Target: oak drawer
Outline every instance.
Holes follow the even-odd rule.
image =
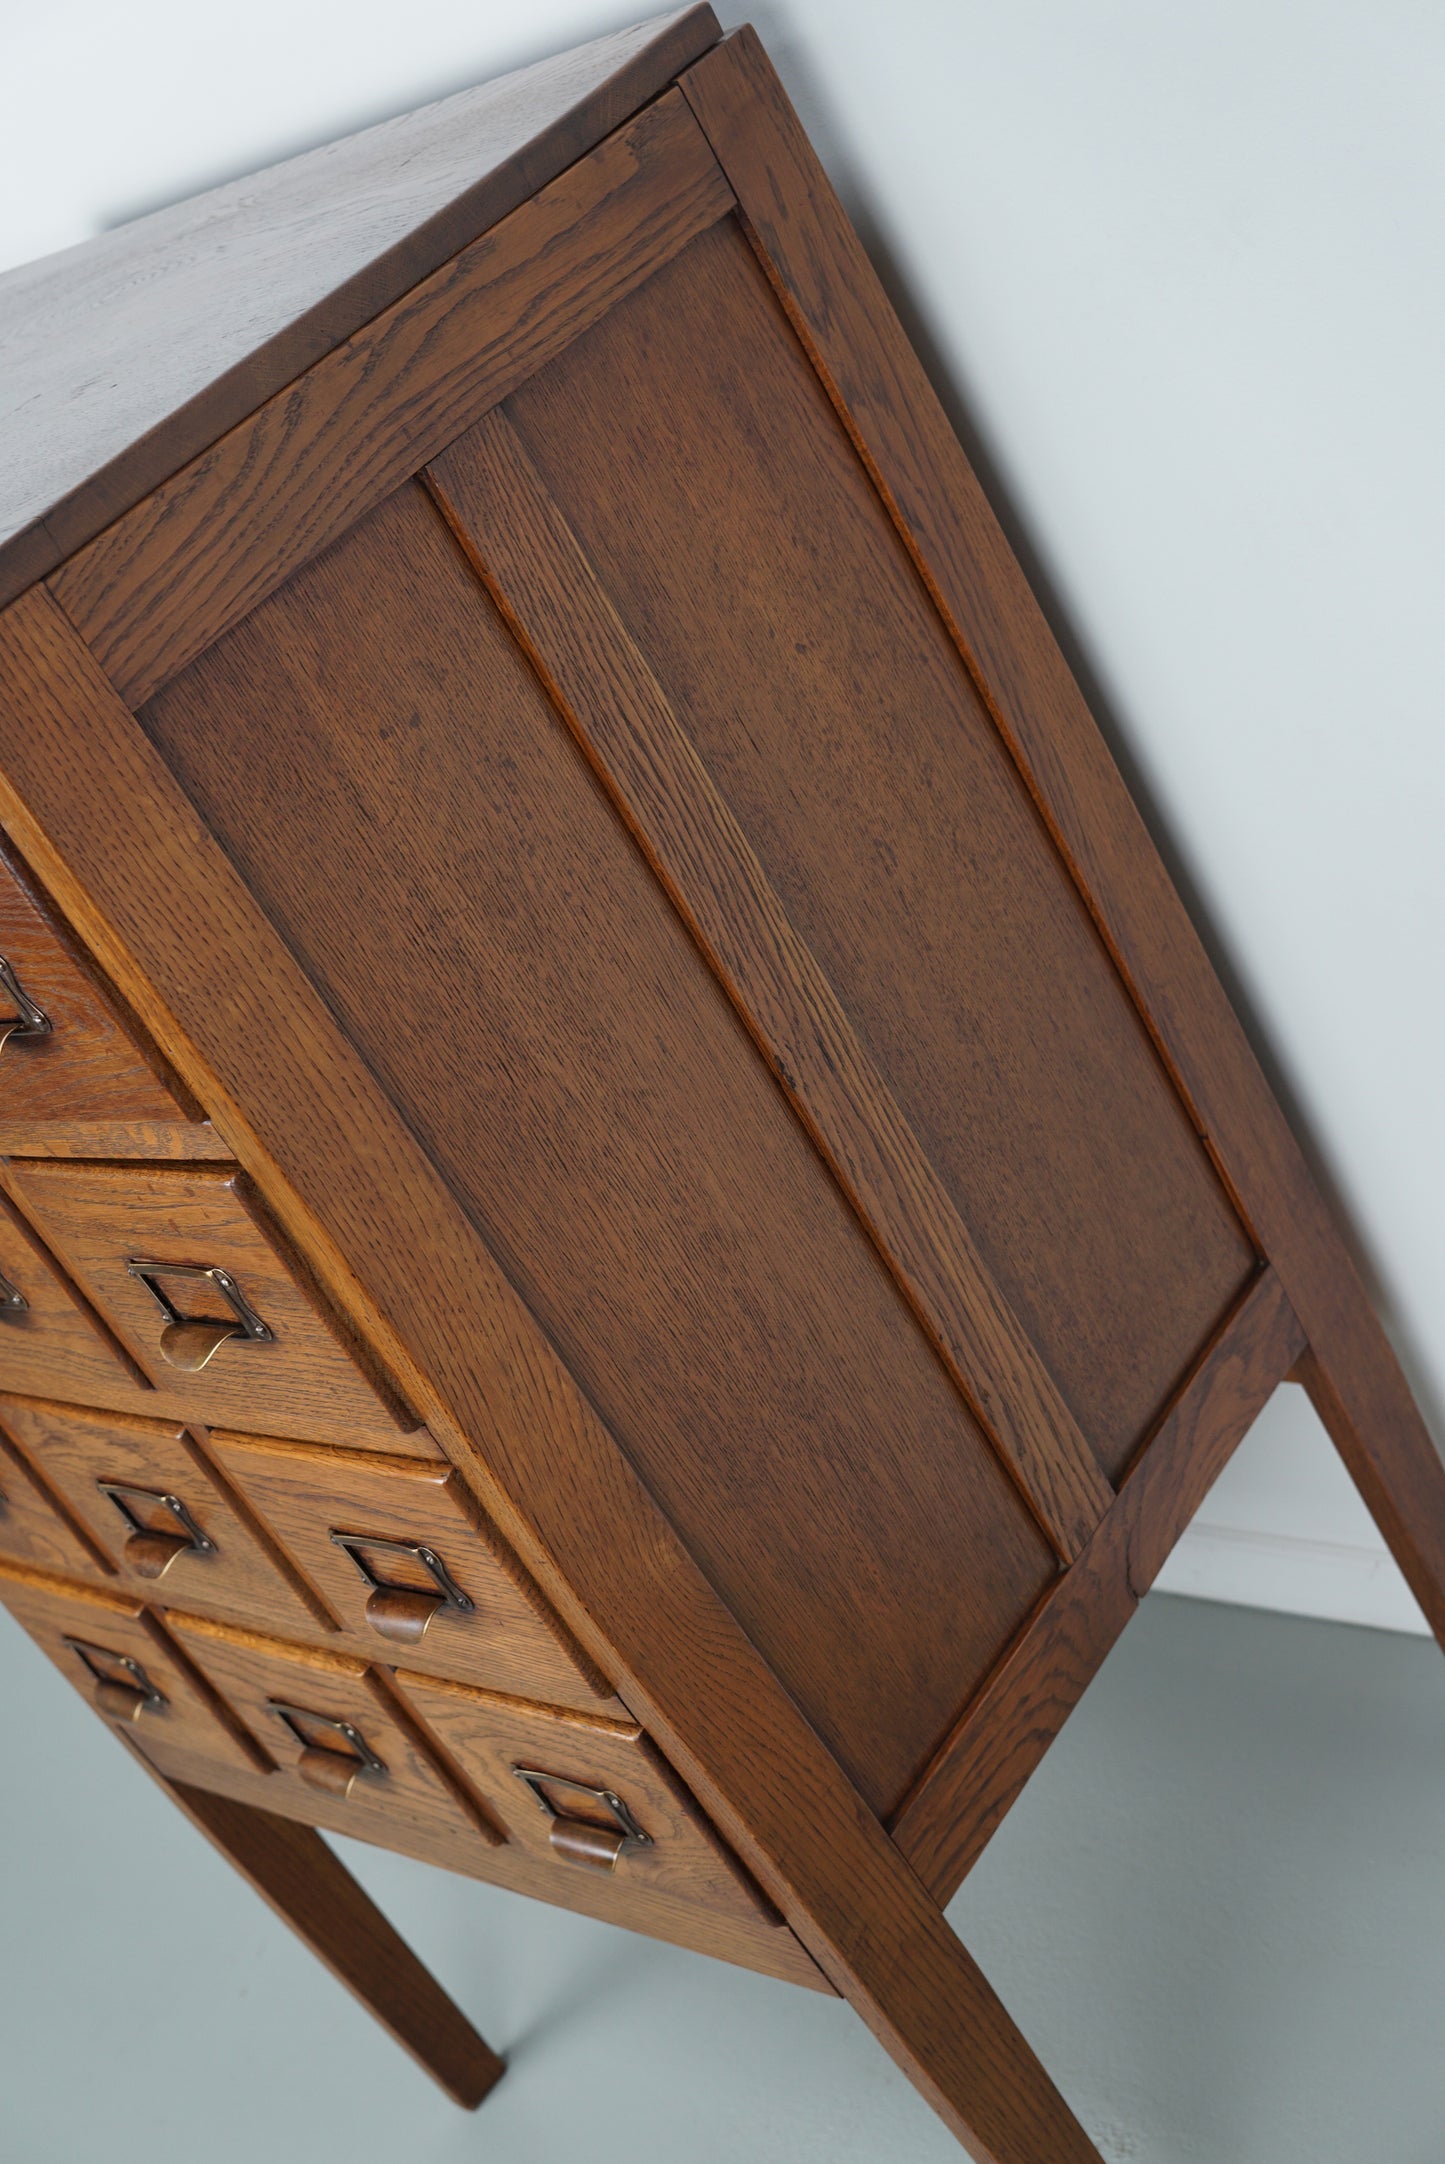
[[[495,1813],[511,1840],[558,1873],[605,1872],[625,1884],[757,1921],[774,1913],[692,1799],[637,1727],[521,1703],[409,1671],[397,1672],[397,1691]]]
[[[51,1493],[41,1484],[7,1435],[0,1431],[0,1556],[37,1569],[86,1578],[108,1576],[105,1565],[61,1514]],[[13,1435],[18,1431],[0,1401],[0,1424]]]
[[[307,1650],[190,1617],[173,1617],[169,1625],[194,1662],[263,1742],[278,1767],[276,1809],[382,1845],[406,1847],[409,1832],[447,1838],[469,1846],[498,1847],[504,1836],[427,1747],[379,1679],[359,1660],[333,1653]]]
[[[31,1231],[0,1196],[0,1390],[51,1397],[128,1401],[139,1394],[141,1383]]]
[[[67,1154],[86,1147],[93,1155],[122,1154],[137,1146],[161,1154],[227,1154],[207,1124],[190,1115],[96,973],[14,859],[0,847],[0,1153],[30,1147]]]
[[[372,1660],[406,1659],[408,1665],[479,1683],[490,1689],[587,1709],[616,1704],[609,1686],[568,1636],[520,1567],[486,1524],[450,1467],[304,1447],[213,1431],[210,1444],[228,1476],[340,1621],[348,1645]]]
[[[299,1425],[329,1438],[433,1451],[428,1438],[408,1443],[409,1422],[387,1402],[320,1301],[282,1252],[280,1240],[234,1169],[29,1162],[12,1167],[12,1179],[32,1219],[89,1298],[165,1396],[203,1420],[294,1433]]]
[[[129,1587],[156,1602],[234,1617],[275,1630],[326,1630],[330,1620],[251,1527],[181,1425],[37,1401],[0,1398],[0,1425],[10,1432]]]
[[[0,1570],[0,1600],[94,1707],[129,1737],[160,1771],[204,1784],[206,1773],[269,1772],[269,1760],[200,1677],[193,1676],[160,1625],[132,1597],[52,1585],[31,1574]]]

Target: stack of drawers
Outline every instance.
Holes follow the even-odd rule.
[[[0,1600],[157,1773],[785,1973],[802,1958],[710,1825],[479,1511],[457,1472],[327,1306],[198,1108],[190,1105],[16,862],[0,861],[0,1531]]]

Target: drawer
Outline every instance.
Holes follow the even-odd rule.
[[[733,1915],[776,1920],[774,1913],[692,1799],[635,1725],[606,1722],[497,1697],[407,1670],[396,1674],[397,1691],[497,1816],[510,1840],[558,1873],[600,1872],[630,1886]]]
[[[104,1563],[61,1514],[52,1495],[42,1486],[6,1435],[0,1432],[0,1557],[39,1569],[84,1578],[108,1577]],[[0,1424],[15,1432],[0,1401]]]
[[[328,1630],[330,1620],[245,1517],[181,1425],[29,1400],[0,1399],[0,1421],[128,1586],[164,1605],[215,1613],[276,1630]]]
[[[13,858],[0,849],[0,1153],[29,1146],[70,1148],[86,1139],[78,1130],[94,1127],[93,1155],[112,1154],[132,1144],[199,1155],[222,1148],[205,1122],[191,1119],[155,1060],[128,1025],[114,999]],[[120,1140],[106,1130],[122,1129]]]
[[[4,1199],[0,1196],[0,1390],[58,1398],[127,1402],[140,1396],[143,1385],[114,1344],[76,1296],[51,1257]]]
[[[479,1683],[490,1689],[593,1710],[616,1702],[606,1681],[593,1669],[475,1507],[450,1467],[293,1446],[213,1431],[210,1445],[229,1478],[342,1623],[349,1646],[377,1661],[405,1657],[409,1665]]]
[[[408,1448],[402,1416],[388,1404],[315,1294],[282,1252],[280,1240],[234,1170],[31,1162],[12,1166],[12,1180],[27,1212],[87,1296],[166,1397],[205,1421],[285,1433],[310,1432],[341,1440]],[[411,1446],[432,1453],[429,1438]]]
[[[463,1848],[498,1847],[504,1836],[432,1754],[381,1682],[362,1661],[328,1652],[310,1651],[195,1619],[176,1617],[170,1626],[195,1663],[264,1743],[279,1768],[274,1809],[381,1845],[406,1847],[409,1833],[461,1842]]]
[[[70,1681],[163,1772],[204,1785],[207,1773],[270,1772],[270,1762],[201,1678],[192,1674],[161,1626],[131,1597],[52,1586],[32,1575],[0,1569],[0,1599]]]

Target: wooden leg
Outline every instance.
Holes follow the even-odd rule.
[[[976,2164],[1103,2164],[1102,2157],[980,1970],[936,1907],[924,1895],[900,1930],[890,1931],[887,1946],[870,1947],[846,1969],[829,1963],[831,1977],[869,2028]]]
[[[375,2018],[461,2106],[475,2109],[500,2078],[506,2062],[492,2051],[315,1830],[257,1807],[170,1780],[162,1783],[186,1815]]]
[[[1382,1331],[1373,1343],[1361,1332],[1346,1356],[1312,1343],[1295,1370],[1440,1643],[1445,1648],[1445,1468]]]

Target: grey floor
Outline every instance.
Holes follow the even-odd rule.
[[[934,2164],[961,2154],[843,2006],[346,1843],[346,1858],[512,2065],[480,2115],[459,2114],[389,2045],[163,1801],[9,1621],[0,1617],[0,1933],[0,2164],[193,2164],[352,2164],[358,2158],[551,2164]],[[1157,1597],[1148,1602],[950,1914],[1112,2164],[1438,2164],[1445,2155],[1445,1663],[1423,1640]]]

